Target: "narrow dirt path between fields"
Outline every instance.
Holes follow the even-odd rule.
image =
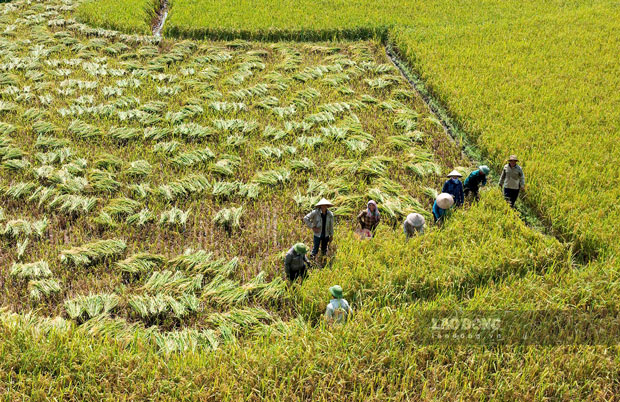
[[[168,14],[168,0],[161,0],[160,7],[156,12],[156,17],[152,24],[152,29],[153,35],[159,38],[161,37],[161,33],[163,29],[164,24]]]

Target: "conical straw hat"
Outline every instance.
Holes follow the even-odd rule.
[[[443,209],[449,209],[454,203],[454,201],[453,196],[447,193],[442,193],[437,196],[436,201],[438,206]]]
[[[412,213],[407,216],[406,220],[411,226],[416,227],[420,227],[424,226],[425,222],[425,218],[420,214],[416,213]]]
[[[451,177],[454,176],[458,177],[462,177],[462,173],[461,175],[457,170],[454,170],[448,174],[447,177]]]
[[[325,205],[329,207],[333,206],[333,204],[331,202],[324,198],[322,198],[315,206],[315,207],[319,207]]]

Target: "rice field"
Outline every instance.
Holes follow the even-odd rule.
[[[63,17],[67,7],[13,3],[5,7],[4,20],[14,22],[3,34],[1,123],[2,189],[2,275],[8,289],[0,296],[1,305],[14,311],[33,309],[49,317],[63,316],[77,323],[113,319],[131,325],[157,326],[163,331],[194,327],[223,337],[236,334],[239,328],[262,326],[290,318],[295,313],[286,303],[289,297],[282,273],[282,254],[297,241],[311,242],[311,233],[299,221],[322,196],[334,200],[339,233],[352,231],[356,215],[370,197],[379,202],[385,225],[396,226],[410,212],[420,212],[428,218],[433,199],[428,190],[441,186],[442,174],[457,166],[467,171],[469,164],[419,97],[386,57],[380,44],[373,42],[313,44],[179,41],[160,44],[148,37],[121,38],[89,35],[90,29]]]
[[[600,127],[590,141],[613,141],[611,117],[594,120],[615,100],[606,87],[598,87],[604,101],[587,116],[575,115],[561,90],[548,90],[563,79],[560,62],[541,83],[548,96],[537,98],[525,71],[541,73],[542,64],[530,59],[526,70],[516,56],[558,36],[573,37],[572,26],[556,29],[568,12],[586,39],[605,30],[607,2],[590,4],[480,1],[467,7],[445,2],[355,3],[307,3],[171,1],[163,39],[149,35],[159,1],[116,2],[57,0],[42,3],[20,0],[0,4],[0,278],[0,390],[6,399],[119,400],[381,400],[452,399],[553,400],[612,399],[620,390],[617,372],[620,354],[613,335],[604,344],[524,345],[451,345],[425,342],[420,314],[433,309],[467,311],[494,309],[520,310],[617,311],[619,288],[610,227],[615,213],[592,204],[592,175],[607,145],[591,150],[579,130],[560,131],[571,142],[540,134],[544,124],[557,128],[562,114],[579,122],[581,128]],[[420,212],[430,221],[430,207],[446,173],[455,168],[465,174],[475,167],[418,94],[384,53],[387,40],[422,79],[478,153],[498,172],[505,155],[517,148],[527,175],[526,201],[556,237],[531,229],[531,217],[511,210],[495,187],[483,192],[481,201],[454,212],[442,228],[429,224],[425,235],[406,241],[400,223],[409,212]],[[288,285],[284,280],[282,257],[292,244],[313,239],[300,220],[322,196],[335,202],[336,238],[327,259],[316,264],[303,284]],[[355,312],[346,326],[329,327],[322,321],[329,285],[341,284]],[[361,243],[353,233],[357,214],[369,198],[377,200],[383,219],[375,239]],[[504,41],[504,33],[547,26],[535,42]],[[589,48],[592,65],[581,63],[586,72],[609,59],[609,44]],[[566,164],[558,156],[589,148],[593,163]],[[517,89],[504,92],[490,77],[490,70]],[[536,98],[558,109],[542,120]],[[570,41],[556,41],[550,55],[560,57]],[[587,76],[610,82],[611,67]],[[584,171],[578,185],[571,189],[563,180],[574,176]],[[514,62],[514,71],[498,71],[505,58]],[[583,80],[577,79],[571,96],[580,99]],[[603,181],[603,198],[611,200],[616,193]],[[520,14],[519,28],[507,21]],[[559,182],[570,196],[560,197]],[[586,24],[579,17],[600,17]],[[550,335],[541,323],[541,338]],[[488,63],[486,53],[499,55]]]

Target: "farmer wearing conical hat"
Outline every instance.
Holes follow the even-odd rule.
[[[448,179],[444,184],[442,189],[442,193],[447,193],[452,195],[455,203],[457,207],[463,204],[464,200],[464,196],[463,185],[459,178],[463,176],[458,172],[458,171],[454,170],[447,175]]]
[[[380,221],[380,214],[378,210],[378,206],[374,200],[370,200],[367,204],[367,208],[361,211],[358,215],[357,219],[361,226],[362,231],[367,230],[373,233],[377,226]]]
[[[329,291],[333,298],[327,306],[325,313],[325,317],[326,321],[330,324],[334,323],[344,323],[347,319],[351,311],[351,309],[347,301],[343,297],[343,290],[339,285],[335,285],[331,287],[330,286]]]
[[[504,166],[499,182],[499,186],[503,189],[504,197],[510,204],[513,209],[520,191],[525,188],[525,183],[524,174],[521,167],[517,164],[518,160],[517,155],[511,155],[508,160],[508,164]]]
[[[478,169],[473,171],[464,181],[464,196],[467,197],[472,194],[475,200],[479,200],[479,187],[486,185],[487,181],[487,176],[490,171],[489,167],[485,165],[481,165]]]
[[[424,232],[425,218],[421,214],[417,213],[410,213],[406,218],[403,224],[404,232],[407,238],[407,239],[417,234],[423,234]]]
[[[285,272],[288,279],[292,281],[299,277],[303,279],[306,275],[309,262],[306,256],[308,248],[305,244],[301,243],[297,243],[287,252],[284,263],[285,267]]]
[[[314,243],[311,257],[315,257],[318,253],[320,247],[323,255],[327,254],[327,249],[328,243],[333,239],[334,223],[334,215],[328,208],[334,205],[323,197],[315,206],[315,209],[303,218],[304,223],[314,232]]]
[[[432,211],[436,223],[440,222],[443,218],[447,211],[454,204],[454,200],[451,194],[441,193],[437,197],[434,203]]]

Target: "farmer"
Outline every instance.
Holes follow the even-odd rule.
[[[310,263],[306,257],[308,251],[308,247],[302,243],[297,243],[287,252],[284,263],[285,267],[285,272],[287,277],[290,281],[294,281],[297,277],[305,278],[307,273],[307,265]]]
[[[357,218],[361,226],[362,231],[367,230],[371,232],[374,232],[380,220],[380,214],[376,203],[373,199],[367,202],[367,208],[360,212]]]
[[[450,178],[444,184],[442,191],[442,193],[447,193],[452,195],[454,200],[457,207],[463,204],[464,200],[464,196],[463,185],[459,178],[463,176],[458,172],[458,171],[454,170],[446,177]]]
[[[499,186],[503,189],[504,198],[509,202],[512,208],[513,208],[518,197],[520,190],[525,188],[525,183],[524,174],[521,167],[517,165],[518,159],[516,155],[511,155],[508,160],[508,164],[504,166],[499,182]]]
[[[320,245],[323,256],[327,253],[327,249],[328,243],[333,239],[334,223],[334,217],[332,212],[327,209],[334,205],[323,197],[315,206],[315,209],[303,218],[304,223],[314,232],[314,242],[311,257],[315,257],[318,253]]]
[[[339,285],[335,285],[329,288],[330,294],[334,297],[327,306],[325,313],[325,318],[328,324],[337,323],[344,323],[347,319],[351,310],[351,309],[348,303],[343,297],[343,290]]]
[[[442,222],[443,217],[448,209],[454,204],[454,200],[451,194],[441,193],[437,197],[434,203],[432,211],[436,223]]]
[[[423,234],[424,232],[425,218],[421,214],[417,213],[410,213],[406,218],[403,224],[404,232],[407,238],[408,239],[416,234]]]
[[[479,187],[486,185],[487,181],[487,176],[490,171],[489,166],[483,165],[478,167],[478,169],[473,171],[464,181],[464,196],[467,197],[471,193],[476,201],[479,199]]]

